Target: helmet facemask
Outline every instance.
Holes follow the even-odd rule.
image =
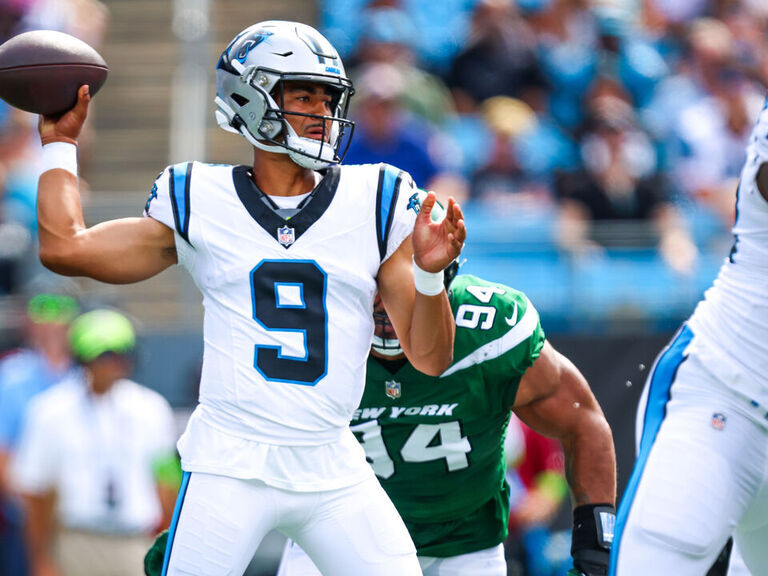
[[[323,168],[330,164],[339,164],[343,159],[349,146],[354,129],[354,122],[347,119],[348,108],[352,87],[350,82],[346,80],[346,85],[324,82],[316,77],[311,79],[305,77],[295,78],[288,74],[282,74],[270,97],[271,102],[285,102],[285,93],[286,83],[295,82],[305,82],[313,84],[319,84],[331,94],[330,108],[333,115],[323,115],[290,111],[276,104],[274,108],[268,108],[262,125],[280,121],[282,128],[274,137],[270,137],[268,130],[259,130],[259,134],[268,142],[274,145],[285,147],[292,160],[305,168],[318,169]],[[321,123],[323,130],[321,139],[306,138],[298,135],[289,121],[290,116],[314,119]]]
[[[372,349],[382,356],[391,357],[400,355],[404,353],[387,313],[377,296],[374,305],[373,320],[374,318],[374,333],[372,343]],[[443,270],[443,282],[446,290],[449,290],[451,284],[458,272],[459,268],[463,262],[456,258]],[[393,336],[388,338],[389,335]]]
[[[392,357],[402,355],[403,351],[398,338],[397,338],[390,320],[386,312],[382,306],[381,311],[374,311],[373,315],[374,321],[374,333],[372,343],[372,349],[379,354],[386,357]],[[390,333],[395,338],[386,338]]]

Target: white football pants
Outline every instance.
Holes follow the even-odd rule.
[[[475,552],[446,558],[428,557],[418,557],[424,576],[507,576],[507,567],[502,543],[495,547]],[[300,546],[288,539],[285,545],[277,576],[322,576],[320,572]]]
[[[300,543],[326,576],[386,576],[394,574],[401,576],[421,575],[415,549],[406,528],[388,497],[374,477],[347,488],[321,492],[294,492],[271,487],[258,480],[244,480],[210,474],[185,472],[170,530],[162,575],[174,576],[188,575],[209,576],[242,576],[264,536],[274,528]]]
[[[732,533],[749,571],[756,575],[768,574],[768,421],[763,422],[766,410],[718,382],[695,353],[686,357],[685,350],[694,335],[686,325],[659,356],[647,380],[638,411],[638,457],[619,506],[609,574],[613,576],[649,575],[700,576],[706,573]]]

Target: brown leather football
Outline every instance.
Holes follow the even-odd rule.
[[[14,36],[0,46],[0,98],[12,106],[33,113],[45,115],[58,115],[72,108],[76,102],[78,88],[84,84],[89,85],[91,95],[95,94],[105,82],[108,72],[107,64],[98,52],[86,43],[68,34],[49,30],[36,30]]]

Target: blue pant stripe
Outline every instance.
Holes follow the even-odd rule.
[[[176,532],[176,530],[191,474],[184,471],[181,484],[178,494],[170,527],[164,558],[161,576],[166,576],[170,559],[172,547]]]
[[[622,534],[643,472],[659,430],[666,415],[666,410],[670,397],[670,391],[679,367],[685,359],[684,352],[694,335],[688,326],[684,325],[657,361],[650,381],[640,448],[630,479],[624,491],[617,514],[611,557],[609,576],[615,576],[618,551],[620,547]]]

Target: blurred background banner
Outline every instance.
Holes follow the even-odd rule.
[[[213,114],[214,66],[227,41],[247,24],[268,19],[298,20],[316,26],[339,50],[357,90],[351,114],[357,125],[346,163],[387,161],[410,172],[419,186],[462,202],[469,232],[461,270],[525,291],[540,313],[546,334],[586,375],[615,431],[620,491],[627,480],[633,459],[635,405],[654,356],[701,298],[730,249],[736,187],[748,134],[764,103],[768,68],[768,3],[758,0],[288,0],[279,2],[227,0],[0,0],[0,42],[28,29],[53,28],[78,36],[100,50],[110,67],[110,78],[94,101],[79,155],[87,223],[141,214],[156,174],[168,164],[197,156],[210,162],[251,163],[250,146],[218,129]],[[33,117],[0,104],[0,355],[23,344],[27,300],[37,292],[73,293],[86,308],[108,305],[124,310],[135,321],[138,338],[134,378],[165,396],[183,419],[195,401],[202,351],[202,301],[190,278],[177,267],[141,284],[113,287],[90,280],[66,281],[43,270],[37,258],[35,200],[40,148]]]

